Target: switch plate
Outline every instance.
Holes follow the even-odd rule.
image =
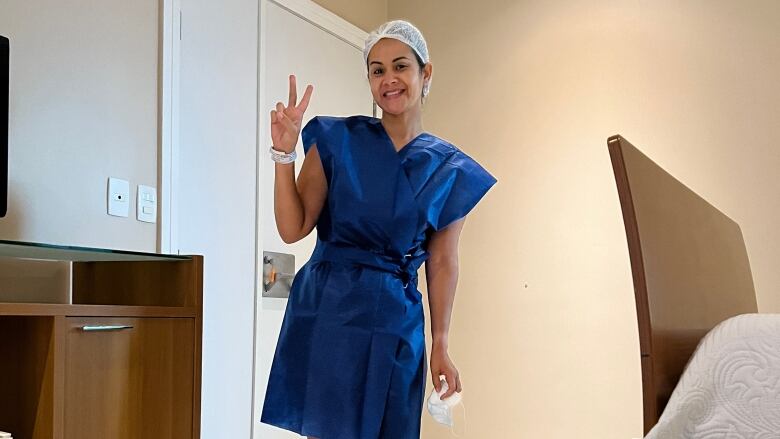
[[[137,196],[137,219],[140,221],[155,223],[156,221],[157,204],[156,193],[156,188],[142,185],[138,185]]]
[[[113,216],[128,217],[129,213],[129,181],[111,177],[108,180],[108,189],[107,193],[108,199],[108,214]]]

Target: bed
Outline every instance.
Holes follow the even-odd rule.
[[[780,439],[780,315],[758,314],[754,287],[745,245],[739,225],[661,168],[620,135],[608,138],[608,146],[618,190],[628,244],[634,287],[640,346],[644,431],[647,439],[686,438],[727,438]]]

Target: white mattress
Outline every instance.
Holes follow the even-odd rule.
[[[645,439],[780,439],[780,314],[745,314],[728,319],[711,330],[702,340],[691,358],[658,423],[647,435]]]

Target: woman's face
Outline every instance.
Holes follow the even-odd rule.
[[[429,62],[421,71],[413,51],[406,43],[390,38],[383,38],[374,45],[369,53],[368,60],[368,77],[371,90],[374,99],[384,112],[397,115],[421,105],[422,88],[424,84],[430,77],[432,68]]]

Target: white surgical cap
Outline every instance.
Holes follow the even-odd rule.
[[[367,66],[368,54],[373,47],[381,38],[390,38],[395,39],[404,43],[411,47],[425,64],[430,61],[426,42],[421,32],[415,26],[408,22],[403,20],[394,20],[386,23],[370,33],[365,42],[365,46],[363,51],[364,61]]]

